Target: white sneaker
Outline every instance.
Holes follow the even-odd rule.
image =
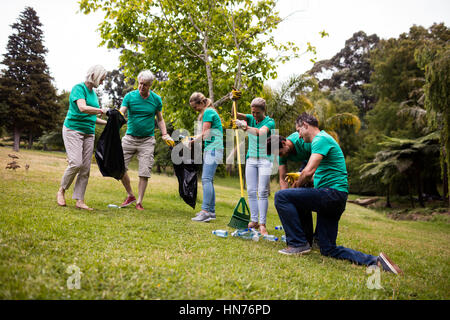
[[[196,215],[197,216],[191,219],[192,221],[201,222],[209,222],[211,220],[210,217],[209,213],[205,212],[206,211],[202,211]]]

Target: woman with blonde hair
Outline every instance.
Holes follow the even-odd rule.
[[[215,192],[213,183],[214,177],[218,164],[223,163],[223,131],[220,117],[213,105],[211,100],[199,92],[194,92],[191,96],[189,101],[192,108],[199,113],[198,118],[198,123],[201,123],[200,133],[191,142],[192,144],[198,142],[205,141],[203,157],[202,183],[203,189],[203,200],[201,210],[192,220],[199,222],[207,222],[216,219],[215,206]]]
[[[88,70],[85,81],[74,86],[71,91],[69,98],[69,108],[63,126],[63,138],[68,160],[68,166],[63,175],[60,187],[57,193],[57,203],[61,206],[66,206],[65,196],[65,192],[71,185],[77,175],[72,198],[76,200],[76,208],[87,210],[94,210],[85,204],[84,199],[86,189],[90,173],[91,162],[94,146],[95,125],[100,124],[104,125],[107,121],[97,118],[97,115],[101,115],[106,111],[100,108],[98,98],[94,89],[100,86],[105,79],[107,71],[100,65],[95,65]]]
[[[270,179],[273,162],[272,156],[267,154],[266,145],[266,141],[270,136],[275,127],[275,123],[273,119],[266,115],[266,101],[259,97],[252,100],[251,105],[251,114],[237,113],[237,119],[234,124],[248,133],[249,141],[248,151],[246,157],[246,165],[245,172],[251,219],[247,227],[258,229],[262,235],[267,235],[266,223],[266,219],[268,208],[268,202]],[[234,108],[231,113],[234,114]]]

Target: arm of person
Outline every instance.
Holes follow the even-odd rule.
[[[201,142],[203,138],[204,139],[208,136],[211,128],[212,124],[211,122],[205,121],[204,123],[203,121],[202,132],[202,133],[196,136],[190,143],[192,144],[197,142]]]
[[[246,120],[246,115],[242,113],[237,112],[236,116],[238,120]],[[234,118],[234,104],[232,104],[231,114],[232,118],[233,120]]]
[[[157,122],[158,126],[161,131],[161,135],[163,136],[167,135],[167,131],[165,122],[163,118],[161,110],[156,112]]]
[[[76,103],[80,111],[80,112],[92,115],[102,115],[103,113],[102,109],[100,108],[96,108],[91,106],[87,106],[86,101],[85,99],[79,99],[75,101],[77,102]]]
[[[289,186],[288,182],[285,181],[287,170],[287,166],[285,165],[279,165],[278,171],[279,173],[279,179],[280,189],[283,190],[289,188]]]
[[[323,158],[323,155],[317,153],[313,153],[309,159],[309,160],[306,166],[303,170],[301,174],[299,179],[293,184],[293,187],[296,188],[301,187],[311,180],[315,172]]]
[[[246,131],[251,134],[253,135],[260,136],[265,135],[267,138],[268,133],[270,129],[268,127],[264,126],[261,126],[263,127],[259,129],[257,128],[248,126]]]
[[[107,123],[107,121],[99,118],[96,119],[96,124],[102,125],[106,125]]]
[[[120,111],[125,117],[127,114],[127,112],[128,108],[124,106],[122,106],[120,107]]]

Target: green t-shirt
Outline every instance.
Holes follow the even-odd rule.
[[[286,165],[288,160],[295,162],[308,161],[311,154],[311,143],[308,143],[304,142],[303,138],[300,138],[298,132],[294,132],[286,138],[286,139],[291,141],[293,144],[295,148],[295,154],[291,152],[288,156],[284,157],[278,157],[278,161],[279,165]]]
[[[223,130],[221,120],[219,115],[213,108],[207,107],[204,112],[202,119],[202,126],[204,122],[211,122],[210,137],[207,139],[205,139],[205,151],[210,150],[217,150],[215,149],[223,150]]]
[[[266,137],[262,137],[258,136],[248,133],[248,137],[249,141],[248,150],[246,157],[246,159],[250,157],[259,158],[267,158],[272,160],[272,156],[267,154],[266,145],[266,141],[270,136],[273,130],[275,130],[275,121],[267,115],[262,121],[261,120],[258,124],[252,114],[246,114],[247,125],[255,128],[260,129],[264,126],[268,128],[269,130]]]
[[[86,105],[91,107],[100,108],[97,95],[94,90],[90,90],[86,87],[85,83],[79,83],[72,88],[69,98],[69,108],[64,122],[64,126],[70,129],[87,134],[95,134],[95,124],[97,119],[96,115],[91,115],[80,111],[76,103],[77,100],[82,99],[86,100]]]
[[[324,188],[329,187],[344,192],[348,193],[348,186],[346,165],[344,156],[341,149],[337,143],[329,134],[322,130],[313,138],[311,145],[311,153],[321,154],[323,158],[315,172],[314,177],[314,188]]]
[[[142,98],[138,90],[134,90],[125,95],[121,106],[128,108],[128,118],[126,134],[139,137],[145,137],[154,136],[155,120],[156,112],[162,111],[162,101],[159,95],[158,95],[151,90],[149,96],[145,99]]]

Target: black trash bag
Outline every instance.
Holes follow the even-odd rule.
[[[116,109],[112,109],[106,112],[108,118],[107,123],[98,141],[95,156],[99,169],[103,176],[108,177],[112,177],[118,180],[122,178],[125,173],[125,166],[121,141],[120,136],[120,129],[126,122],[124,116]]]
[[[194,163],[193,153],[193,149],[191,149],[191,158],[184,161],[180,164],[173,163],[174,170],[178,180],[179,186],[179,193],[182,199],[190,206],[195,209],[197,197],[197,192],[198,182],[197,176],[200,165]],[[182,157],[183,149],[180,153],[180,157]]]

